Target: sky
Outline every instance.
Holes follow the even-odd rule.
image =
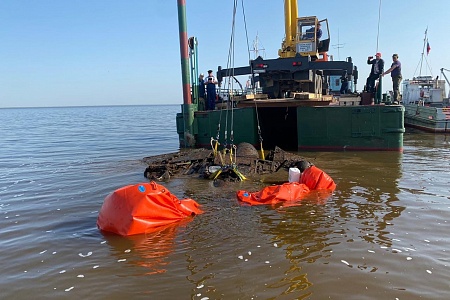
[[[0,0],[0,107],[26,107],[119,105],[183,104],[177,0]],[[380,0],[342,0],[306,1],[298,0],[298,16],[316,16],[320,19],[328,19],[331,41],[330,53],[337,61],[351,56],[359,71],[357,89],[361,92],[371,68],[366,62],[368,56],[380,51],[387,67],[392,63],[391,54],[398,53],[404,79],[419,75],[426,28],[431,51],[423,61],[421,74],[439,76],[441,67],[450,69],[449,41],[447,33],[448,15],[450,0],[381,0],[381,11]],[[232,27],[233,0],[186,0],[186,13],[188,37],[195,36],[198,41],[198,63],[200,72],[227,66]],[[277,58],[284,35],[284,0],[243,0],[247,32],[250,46],[258,35],[260,53],[267,59]],[[234,67],[248,66],[249,56],[245,31],[242,0],[238,0],[239,5],[236,17],[234,44]],[[392,90],[391,77],[385,77],[383,91]]]

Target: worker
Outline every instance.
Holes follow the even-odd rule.
[[[205,74],[201,73],[198,80],[198,98],[199,96],[198,105],[198,110],[200,111],[204,111],[206,107],[205,106],[205,86],[204,75]]]
[[[398,59],[398,54],[393,54],[392,58],[393,60],[393,64],[392,62],[391,66],[386,72],[382,73],[382,76],[391,73],[391,75],[393,86],[394,96],[393,94],[394,99],[393,104],[399,104],[399,87],[402,79],[401,68],[401,63]]]
[[[312,27],[306,30],[306,39],[314,39],[314,33],[315,27]],[[316,35],[317,41],[319,41],[322,35],[321,25],[319,22],[317,25]]]
[[[216,94],[216,85],[218,82],[216,78],[213,74],[213,70],[208,70],[208,76],[205,81],[207,95],[206,110],[214,110],[215,108]]]
[[[340,79],[341,81],[341,83],[340,94],[346,94],[348,91],[348,83],[347,70],[344,70],[342,75]]]
[[[335,183],[331,177],[323,171],[309,162],[304,160],[297,163],[296,164],[297,167],[301,172],[299,183],[304,184],[311,190],[329,190],[334,191],[336,187]]]
[[[381,57],[381,53],[377,52],[375,56],[375,59],[373,59],[373,56],[369,56],[367,60],[367,64],[371,64],[372,65],[370,74],[366,82],[366,91],[370,93],[374,93],[375,91],[375,81],[379,79],[384,70],[384,61]]]

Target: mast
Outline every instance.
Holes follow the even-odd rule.
[[[188,45],[187,31],[186,10],[186,0],[177,0],[178,8],[179,33],[180,42],[180,46],[181,66],[182,78],[183,94],[184,104],[192,104],[190,89],[189,62]]]
[[[420,67],[419,76],[423,75],[422,74],[422,65],[424,57],[425,47],[426,47],[427,33],[428,28],[426,28],[424,40],[422,54],[421,53]]]
[[[180,135],[180,147],[191,147],[195,146],[195,138],[193,133],[194,111],[198,108],[192,102],[189,67],[189,50],[187,34],[186,7],[186,0],[177,0],[179,29],[180,49],[181,65],[182,81],[183,99],[182,110],[184,130],[183,138]]]

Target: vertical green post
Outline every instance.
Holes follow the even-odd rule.
[[[384,77],[380,76],[379,79],[379,81],[377,91],[375,97],[375,102],[376,104],[380,104],[382,101],[382,78]]]
[[[185,147],[191,147],[195,146],[195,140],[193,132],[194,114],[194,107],[193,109],[190,87],[189,64],[189,58],[186,15],[186,0],[177,0],[178,8],[179,33],[180,45],[181,66],[182,78],[183,100],[182,111],[184,123],[184,138],[180,140],[180,146]]]

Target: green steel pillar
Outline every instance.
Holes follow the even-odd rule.
[[[177,0],[178,8],[179,33],[182,77],[183,101],[182,110],[184,125],[184,138],[180,138],[180,146],[185,147],[191,147],[195,146],[195,140],[193,132],[194,114],[194,108],[192,102],[190,86],[189,65],[188,42],[187,33],[186,10],[186,0]]]
[[[378,87],[376,92],[375,99],[375,104],[380,104],[382,100],[382,76],[380,76],[379,79]]]
[[[198,46],[197,38],[195,37],[190,37],[188,41],[189,42],[189,46],[190,68],[191,83],[192,91],[192,103],[197,105],[198,108],[199,98],[199,84],[198,77],[199,79],[198,66]]]

